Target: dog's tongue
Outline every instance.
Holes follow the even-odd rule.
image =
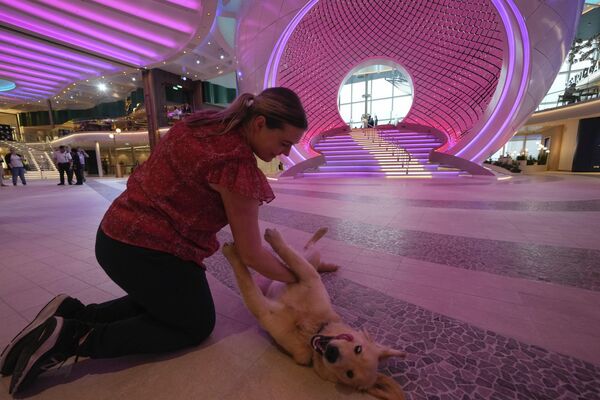
[[[353,336],[349,334],[340,334],[336,336],[314,335],[311,339],[311,345],[314,350],[318,353],[322,355],[326,349],[330,341],[338,339],[340,340],[353,341]]]

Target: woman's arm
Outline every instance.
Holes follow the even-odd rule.
[[[231,228],[238,253],[244,263],[266,277],[275,280],[288,283],[294,282],[297,280],[295,276],[285,265],[263,246],[258,221],[258,208],[259,204],[258,200],[252,199],[233,192],[220,185],[210,184],[210,186],[220,194],[223,201],[229,224]]]

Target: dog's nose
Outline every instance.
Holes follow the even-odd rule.
[[[329,363],[335,363],[339,357],[339,350],[336,346],[330,345],[326,349],[325,353],[325,357]]]

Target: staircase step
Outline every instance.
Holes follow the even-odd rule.
[[[437,171],[437,165],[433,164],[415,164],[413,165],[408,165],[403,167],[396,165],[385,166],[373,165],[370,166],[366,165],[348,165],[344,166],[334,165],[324,165],[319,167],[319,171],[328,172],[335,172],[333,171],[342,172],[347,171],[388,172],[400,172],[408,170],[412,172],[413,171]]]
[[[367,159],[370,160],[384,162],[397,162],[399,157],[387,156],[381,156],[377,157],[365,158],[369,156],[367,155],[360,156],[354,155],[326,155],[324,160],[328,163],[332,161],[349,161],[347,160],[355,161]],[[428,155],[411,155],[411,161],[423,161],[427,162],[429,159]]]
[[[394,173],[396,172],[387,173],[383,172],[320,172],[302,173],[301,176],[306,177],[321,177],[325,178],[338,177],[336,178],[345,177],[375,177],[398,178],[422,178],[445,177],[457,177],[461,175],[461,171],[435,171],[429,172],[425,171],[413,172],[408,171],[408,174],[405,172]]]
[[[389,138],[411,140],[428,140],[439,141],[438,137],[432,136],[421,136],[413,135],[391,134],[380,134],[375,137]],[[348,136],[344,138],[337,138],[335,139],[329,138],[319,141],[319,143],[336,142],[341,142],[346,141],[352,139],[356,140],[361,138],[366,139],[374,137],[374,136],[370,135],[371,136],[359,134],[359,135]]]
[[[316,148],[346,146],[351,145],[372,143],[373,144],[377,144],[381,142],[389,142],[411,144],[421,144],[426,145],[437,146],[441,145],[441,142],[433,140],[381,140],[379,139],[375,141],[366,138],[364,139],[356,139],[351,141],[343,142],[335,142],[337,143],[329,142],[320,142],[312,147]]]
[[[380,131],[378,136],[373,139],[358,131],[354,131],[349,134],[329,137],[314,144],[313,148],[324,155],[326,163],[313,172],[308,172],[300,175],[307,177],[366,177],[409,178],[456,177],[464,173],[460,170],[443,168],[438,164],[429,162],[429,155],[432,150],[442,145],[438,137],[430,134],[412,133],[402,133],[395,130]],[[395,156],[396,146],[401,147],[404,151]]]
[[[327,160],[325,165],[330,166],[354,166],[358,165],[365,166],[372,166],[391,167],[395,166],[402,165],[402,163],[397,161],[396,159],[386,161],[371,159],[373,160],[362,159],[360,160]],[[436,164],[423,163],[416,160],[411,160],[410,162],[403,164],[408,166],[416,165],[421,166],[438,165]]]
[[[314,149],[320,152],[339,151],[366,150],[385,150],[386,148],[390,149],[396,148],[396,144],[390,143],[386,143],[381,145],[369,143],[368,144],[360,145],[359,144],[353,145],[334,146],[314,147]],[[398,147],[409,149],[425,149],[429,150],[434,149],[440,146],[435,145],[414,145],[398,144]]]
[[[368,154],[377,155],[388,155],[392,158],[392,149],[390,148],[387,152],[385,148],[380,149],[375,149],[371,150],[367,149],[362,149],[340,150],[331,150],[326,152],[325,156],[348,155],[364,155]],[[418,149],[406,149],[409,154],[419,154],[428,155],[431,149],[429,148],[416,148]],[[417,150],[413,152],[412,150]]]

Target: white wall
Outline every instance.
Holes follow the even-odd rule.
[[[573,162],[574,154],[577,144],[577,136],[579,123],[579,119],[572,119],[564,121],[563,130],[560,158],[558,169],[566,171],[571,171]]]

